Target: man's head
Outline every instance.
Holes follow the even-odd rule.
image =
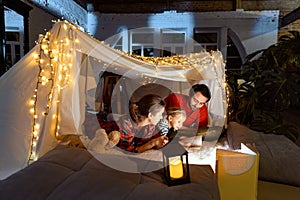
[[[204,84],[195,84],[197,85],[193,85],[189,92],[190,102],[190,106],[192,110],[196,110],[200,108],[206,103],[210,100],[211,96],[211,94],[209,88]]]

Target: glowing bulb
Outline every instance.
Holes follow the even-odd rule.
[[[42,44],[41,47],[43,50],[47,49],[48,45],[46,44]]]
[[[69,39],[67,37],[66,40],[65,44],[68,45],[69,45]]]
[[[35,101],[34,100],[30,100],[29,103],[29,105],[34,105],[35,103]]]
[[[40,126],[39,124],[35,124],[34,128],[37,130],[39,130]]]
[[[39,58],[39,54],[34,54],[34,59],[38,59]]]
[[[36,138],[38,134],[39,133],[35,130],[33,133],[33,136]]]
[[[33,150],[31,153],[32,160],[34,158],[36,154],[35,153]]]

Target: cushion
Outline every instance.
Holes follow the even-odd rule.
[[[300,148],[294,143],[286,137],[282,135],[266,134],[252,130],[247,127],[236,122],[229,122],[227,130],[227,137],[229,146],[234,149],[239,149],[241,143],[249,143],[255,145],[259,153],[260,158],[259,163],[259,179],[262,180],[269,181],[291,185],[295,186],[300,187]]]

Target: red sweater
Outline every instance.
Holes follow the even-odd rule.
[[[166,106],[165,105],[166,110],[171,107],[179,107],[185,110],[186,112],[187,117],[183,125],[187,127],[193,127],[197,128],[197,124],[198,124],[198,128],[207,127],[208,123],[208,110],[206,106],[207,105],[204,105],[200,108],[194,111],[190,108],[189,103],[190,103],[189,96],[184,95],[180,94],[175,94],[173,93],[164,99]]]

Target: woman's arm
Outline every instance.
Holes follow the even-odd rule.
[[[158,149],[162,148],[167,142],[168,144],[168,137],[166,136],[159,136],[159,137],[152,139],[146,143],[140,146],[136,147],[136,151],[139,153],[140,153],[144,152],[153,148]]]

